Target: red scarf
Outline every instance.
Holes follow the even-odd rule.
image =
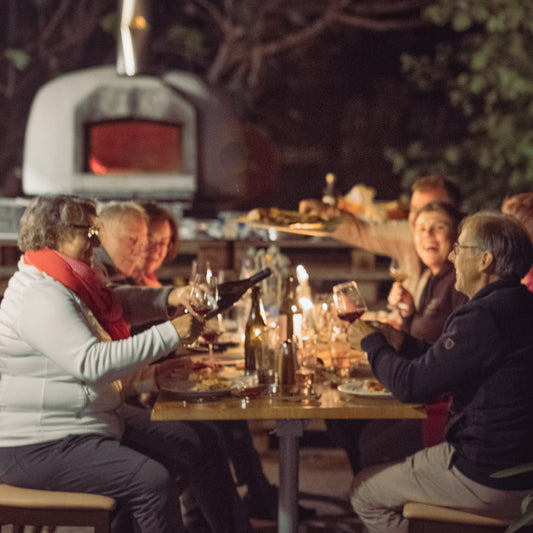
[[[38,251],[26,251],[24,255],[24,262],[47,274],[75,293],[92,312],[98,321],[114,340],[127,339],[130,335],[130,329],[123,317],[123,310],[112,290],[107,287],[101,274],[84,263],[67,257],[54,250],[46,248]]]
[[[157,278],[154,272],[150,273],[145,273],[143,274],[136,280],[139,285],[143,286],[147,286],[151,287],[158,288],[162,287],[162,285]]]

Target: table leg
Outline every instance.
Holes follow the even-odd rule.
[[[303,435],[304,424],[304,420],[298,419],[282,419],[277,421],[275,432],[279,439],[280,460],[279,469],[279,488],[278,511],[278,533],[297,533],[298,525],[298,487],[299,465],[299,443],[298,439]]]

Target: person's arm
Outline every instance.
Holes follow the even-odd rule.
[[[95,325],[90,325],[83,313],[82,305],[71,292],[59,283],[48,280],[32,283],[21,297],[22,302],[20,315],[17,319],[20,336],[37,351],[44,355],[78,379],[90,382],[103,381],[114,381],[164,356],[179,344],[180,338],[172,322],[165,322],[142,333],[124,340],[109,342],[99,340],[95,333]]]
[[[373,371],[379,381],[391,391],[400,400],[406,402],[422,402],[429,401],[441,394],[457,390],[471,379],[479,377],[481,371],[495,359],[502,349],[498,328],[491,315],[479,307],[470,305],[462,308],[453,315],[440,338],[420,356],[410,360],[403,357],[388,343],[384,336],[378,333],[371,334],[362,340],[361,345],[366,352]],[[408,346],[404,343],[401,348],[401,352],[413,351],[413,346]]]
[[[124,318],[131,326],[137,326],[149,323],[154,323],[163,320],[167,320],[172,313],[168,300],[169,296],[173,289],[172,287],[153,288],[151,287],[140,287],[132,285],[116,285],[111,287],[117,296],[123,309],[124,314]]]

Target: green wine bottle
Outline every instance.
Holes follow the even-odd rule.
[[[263,338],[266,327],[266,319],[261,297],[260,287],[256,285],[252,287],[252,301],[249,316],[245,328],[245,341],[244,346],[245,350],[245,375],[255,374],[257,368],[257,361],[263,346]]]

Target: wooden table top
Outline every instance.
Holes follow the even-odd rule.
[[[152,411],[152,420],[233,420],[237,419],[260,420],[301,419],[419,419],[426,418],[425,408],[420,405],[403,404],[394,398],[368,398],[342,393],[328,386],[319,387],[320,396],[319,400],[303,401],[286,397],[242,397],[228,396],[211,401],[193,402],[184,400],[174,393],[165,391],[161,392]]]

